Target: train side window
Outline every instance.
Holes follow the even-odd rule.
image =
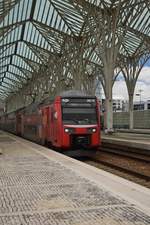
[[[55,110],[54,115],[54,119],[57,120],[58,116],[58,114]]]

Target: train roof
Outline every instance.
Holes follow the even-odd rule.
[[[29,114],[32,113],[37,112],[38,108],[39,108],[40,102],[35,102],[33,103],[29,104],[31,105],[26,106],[25,110],[24,111],[25,114]]]
[[[86,97],[89,98],[87,97],[94,98],[96,97],[91,95],[90,95],[82,91],[74,90],[68,90],[70,91],[65,91],[61,93],[60,94],[61,97],[74,97],[72,98],[77,97]]]
[[[65,91],[58,94],[54,97],[50,97],[50,96],[40,102],[38,102],[32,103],[27,106],[22,107],[16,110],[11,112],[5,113],[2,115],[1,116],[12,114],[20,111],[25,112],[23,113],[28,114],[32,113],[37,112],[37,111],[40,107],[48,105],[53,103],[55,98],[58,96],[68,98],[66,97],[70,97],[74,98],[79,97],[84,98],[82,97],[89,98],[95,98],[95,96],[90,95],[84,92],[85,91],[73,90],[67,90],[69,91]]]
[[[15,113],[22,111],[24,111],[26,107],[24,106],[20,108],[19,108],[16,110],[8,112],[5,112],[1,115],[0,116],[8,116]]]

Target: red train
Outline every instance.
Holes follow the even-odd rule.
[[[53,100],[47,99],[41,103],[32,104],[25,108],[20,109],[14,112],[6,114],[0,117],[0,127],[5,130],[44,145],[46,143],[64,152],[69,155],[87,155],[93,153],[97,150],[101,143],[100,132],[100,111],[99,102],[95,96],[88,96],[84,94],[77,92],[73,92],[69,91],[64,93]]]

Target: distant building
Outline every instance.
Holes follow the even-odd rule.
[[[127,111],[128,109],[128,101],[124,100],[123,98],[117,97],[114,99],[113,100],[113,112],[118,112]]]
[[[134,102],[134,108],[133,106],[134,110],[149,110],[150,108],[150,100],[146,100],[148,101],[139,101],[141,102],[138,101]]]
[[[129,104],[128,100],[124,100],[123,98],[117,97],[113,99],[113,112],[127,112],[129,108]],[[133,104],[133,109],[134,111],[141,110],[150,110],[150,100],[146,100],[148,101],[144,101],[138,102],[140,101],[135,101]],[[105,110],[105,99],[101,99],[103,100],[100,100],[101,110],[101,112],[104,112]]]
[[[124,98],[116,97],[117,98],[113,99],[113,112],[117,112],[128,111],[128,101],[123,99]],[[105,99],[102,99],[101,102],[101,111],[104,112],[105,110]]]
[[[129,102],[126,100],[120,99],[122,98],[116,98],[118,99],[113,99],[113,111],[116,112],[123,112],[121,111],[125,112],[128,111],[129,107]],[[150,108],[150,100],[146,100],[148,101],[144,101],[138,102],[140,101],[135,101],[133,104],[133,110],[149,110]]]

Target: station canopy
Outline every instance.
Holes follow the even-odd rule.
[[[128,51],[128,55],[133,54],[137,51],[143,40],[149,45],[150,41],[150,0],[0,0],[0,99],[5,101],[10,95],[12,95],[23,87],[32,77],[33,72],[38,71],[41,65],[47,62],[50,54],[63,54],[62,48],[68,37],[72,37],[79,38],[83,36],[88,36],[88,32],[90,32],[92,24],[85,28],[85,24],[89,14],[88,9],[98,10],[100,9],[106,11],[115,9],[122,1],[124,8],[124,15],[120,16],[120,20],[123,20],[130,7],[131,6],[135,6],[135,12],[139,11],[138,16],[136,15],[134,19],[128,28],[119,53],[124,56]],[[100,65],[100,60],[96,53],[97,49],[95,48],[91,58],[96,64]],[[124,28],[119,26],[120,31]],[[94,36],[92,42],[94,46]],[[122,21],[122,25],[126,22]]]

